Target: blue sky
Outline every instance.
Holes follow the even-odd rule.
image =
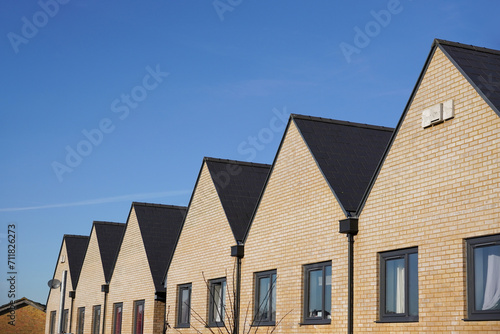
[[[26,297],[45,304],[48,292],[47,281],[52,278],[63,234],[89,235],[93,220],[125,222],[132,201],[187,205],[204,156],[268,163],[272,163],[289,114],[294,113],[395,127],[424,64],[434,37],[500,50],[498,19],[500,3],[493,1],[439,1],[407,0],[357,1],[303,0],[129,1],[62,0],[20,1],[7,0],[0,3],[0,110],[2,118],[0,125],[0,241],[3,277],[7,276],[7,228],[11,223],[16,225],[16,298]],[[6,279],[0,279],[0,305],[8,302]]]

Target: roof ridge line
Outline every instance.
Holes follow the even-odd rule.
[[[93,224],[97,224],[114,225],[125,225],[125,223],[116,222],[100,221],[93,221]]]
[[[441,45],[445,45],[458,47],[470,50],[477,51],[494,54],[496,55],[500,55],[500,50],[497,50],[489,48],[472,45],[455,42],[436,38],[434,41],[434,44]]]
[[[69,237],[76,238],[89,238],[89,236],[81,235],[65,234],[64,233],[63,238]]]
[[[293,119],[298,119],[314,121],[341,125],[369,129],[385,131],[389,131],[393,132],[395,128],[386,127],[384,126],[374,125],[363,123],[359,123],[332,119],[320,117],[312,116],[297,114],[292,114],[289,116]]]
[[[254,167],[266,168],[270,168],[272,166],[269,164],[259,163],[243,161],[227,159],[216,158],[212,157],[204,157],[203,161],[217,162],[226,163],[249,166]]]
[[[154,207],[163,208],[182,209],[187,209],[187,207],[183,206],[171,205],[155,203],[137,202],[133,201],[135,202],[132,202],[132,206],[139,206]]]

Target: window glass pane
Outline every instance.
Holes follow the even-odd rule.
[[[223,321],[224,317],[224,303],[225,295],[226,281],[214,283],[212,285],[212,295],[213,301],[212,314],[212,318],[213,322],[217,322],[218,323]]]
[[[409,269],[408,267],[409,281],[409,316],[418,316],[418,253],[412,253],[408,255]]]
[[[189,317],[190,297],[189,288],[186,287],[181,289],[181,308],[180,323],[185,324],[189,323]]]
[[[56,320],[56,311],[52,311],[50,315],[50,334],[54,334],[56,330],[55,328]]]
[[[136,303],[135,314],[135,321],[136,319],[135,328],[135,334],[142,334],[143,330],[144,307],[144,306],[143,302],[138,302],[140,303]]]
[[[271,279],[271,292],[272,290],[271,297],[271,321],[275,321],[276,317],[276,282],[277,278],[276,274],[272,274]]]
[[[325,269],[325,289],[324,293],[325,303],[325,315],[327,319],[331,319],[331,285],[332,267],[330,266],[326,266]]]
[[[116,305],[115,308],[115,315],[114,330],[114,334],[121,334],[121,330],[122,314],[122,305]]]
[[[94,307],[93,324],[93,334],[99,334],[100,330],[100,319],[101,311],[100,306],[96,306]]]
[[[259,297],[258,302],[259,304],[258,309],[257,320],[263,321],[264,320],[269,320],[269,311],[270,287],[270,281],[271,281],[270,277],[263,277],[259,279]]]
[[[308,294],[308,307],[309,305],[308,313],[308,317],[323,317],[322,311],[323,299],[322,300],[323,286],[322,288],[323,282],[323,269],[313,270],[309,271],[309,278],[308,276],[309,281]]]
[[[399,259],[386,260],[386,294],[385,298],[386,304],[386,308],[385,312],[389,314],[399,314],[405,312],[405,264],[404,257]]]
[[[474,274],[475,284],[474,288],[475,302],[475,310],[500,310],[500,245],[492,245],[490,246],[476,247],[474,250]]]

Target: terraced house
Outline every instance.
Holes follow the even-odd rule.
[[[105,333],[158,333],[162,333],[164,328],[165,308],[165,288],[162,284],[162,280],[165,270],[171,259],[173,251],[186,211],[185,207],[134,202],[131,206],[126,225],[111,275],[111,279],[108,287],[105,328]]]
[[[107,294],[109,284],[111,277],[111,272],[123,234],[125,225],[120,223],[102,222],[95,221],[92,226],[89,242],[85,253],[85,257],[82,266],[73,304],[76,311],[76,317],[74,322],[74,333],[81,334],[98,334],[103,333],[103,325],[106,319]]]
[[[172,260],[166,272],[165,281],[167,292],[167,321],[174,331],[185,333],[218,332],[218,327],[225,332],[231,332],[236,330],[239,307],[234,307],[238,297],[238,280],[241,256],[239,250],[249,223],[269,172],[269,165],[211,158],[204,158],[190,202],[188,210]]]
[[[85,333],[98,333],[96,306],[101,305],[101,321],[103,333],[256,333],[499,333],[500,326],[500,51],[440,40],[435,40],[396,129],[301,115],[291,115],[273,164],[269,165],[211,158],[204,158],[188,208],[133,202],[120,242],[114,237],[108,247],[101,247],[101,229],[109,223],[94,223],[90,237],[64,236],[54,275],[56,279],[68,272],[68,290],[65,298],[64,331],[77,331],[76,304],[91,310],[84,322]],[[46,334],[55,333],[60,291],[52,288],[47,303]]]
[[[71,235],[64,235],[55,268],[53,278],[61,282],[66,281],[63,299],[61,299],[62,285],[58,288],[54,288],[49,290],[46,309],[46,313],[45,334],[51,334],[58,333],[58,327],[60,317],[62,317],[62,325],[61,332],[70,333],[75,329],[72,326],[74,315],[74,298],[85,254],[89,240],[89,236]],[[65,301],[64,302],[63,314],[60,313],[61,300]]]

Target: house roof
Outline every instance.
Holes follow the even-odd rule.
[[[69,267],[72,284],[72,289],[75,290],[77,286],[85,255],[88,246],[89,238],[88,236],[74,235],[64,235],[64,239],[63,239],[66,243],[66,247],[68,259],[67,258]]]
[[[359,216],[364,207],[373,186],[386,158],[408,112],[434,54],[438,46],[449,59],[489,105],[500,118],[500,51],[438,39],[434,39],[432,46],[423,68],[410,96],[389,144],[382,158],[357,210],[356,215]]]
[[[236,241],[242,241],[244,237],[251,220],[251,218],[262,191],[271,167],[270,165],[204,157],[204,161],[207,166],[215,186],[223,208]]]
[[[121,223],[104,222],[94,221],[93,225],[97,238],[99,249],[105,280],[106,282],[110,282],[112,271],[120,245],[125,228],[125,224]]]
[[[355,123],[293,114],[291,116],[320,169],[347,216],[355,212],[383,155],[393,133],[394,129],[386,127]]]
[[[500,116],[500,51],[491,49],[442,40],[436,39],[433,44],[433,48],[438,45],[441,49],[464,76],[496,113]]]
[[[8,303],[1,306],[0,307],[0,315],[10,312],[12,305],[16,309],[18,309],[25,306],[31,306],[36,308],[44,312],[46,311],[46,306],[40,303],[36,302],[33,301],[25,297],[22,298],[17,300],[16,300],[12,303]]]
[[[162,284],[163,275],[171,260],[176,243],[186,212],[187,208],[185,207],[155,204],[132,202],[132,206],[135,210],[144,245],[156,291],[159,292],[164,292],[165,288]]]

